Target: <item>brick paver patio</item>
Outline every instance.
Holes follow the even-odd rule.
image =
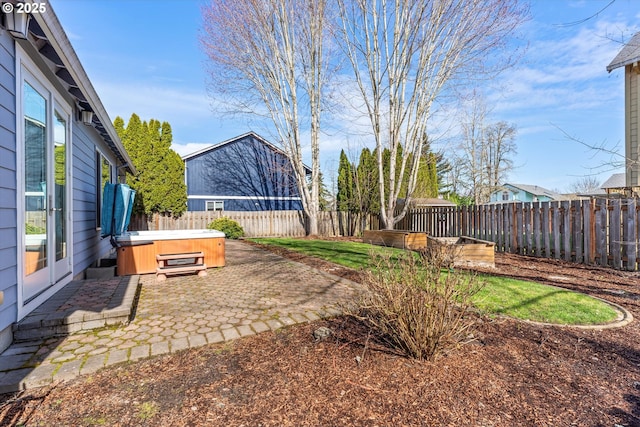
[[[14,344],[0,355],[0,393],[45,385],[57,380],[64,380],[91,373],[106,366],[234,339],[299,323],[340,314],[339,305],[352,299],[359,289],[357,284],[261,250],[238,241],[226,241],[226,267],[208,270],[208,276],[187,275],[170,277],[164,282],[156,281],[155,275],[140,276],[141,290],[133,319],[128,325],[95,330],[74,332],[67,336]]]

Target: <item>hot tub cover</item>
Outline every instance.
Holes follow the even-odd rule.
[[[133,207],[133,203],[135,196],[135,191],[125,184],[116,184],[106,183],[104,189],[101,222],[101,233],[102,237],[113,236],[118,236],[124,233],[128,228]]]

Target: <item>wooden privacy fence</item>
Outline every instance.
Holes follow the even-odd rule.
[[[499,204],[464,207],[428,208],[413,210],[394,228],[425,232],[436,237],[468,236],[496,243],[496,250],[524,255],[566,260],[579,263],[594,264],[633,271],[639,268],[640,236],[640,203],[635,199],[596,199],[592,200]]]
[[[301,211],[259,211],[247,212],[225,211],[191,211],[185,213],[179,218],[155,214],[149,217],[142,215],[133,216],[128,229],[132,231],[143,230],[205,229],[214,220],[220,217],[226,217],[238,222],[244,229],[246,237],[305,237],[305,220]],[[378,216],[367,216],[363,218],[359,215],[347,212],[327,212],[319,212],[319,235],[324,236],[352,236],[358,234],[361,226],[378,228]]]
[[[639,269],[640,239],[640,204],[637,199],[596,199],[568,201],[500,204],[463,207],[435,207],[410,210],[403,220],[396,225],[395,229],[423,232],[435,237],[452,237],[467,236],[496,243],[496,251],[571,261],[579,263],[594,264],[633,271]],[[132,217],[129,230],[152,230],[203,229],[215,219],[224,216],[236,221],[244,228],[246,237],[305,237],[304,217],[301,211],[265,211],[247,212],[217,211],[213,212],[187,212],[179,218],[159,215]],[[362,230],[380,230],[378,216],[363,216],[347,212],[319,212],[319,234],[323,236],[359,236]]]

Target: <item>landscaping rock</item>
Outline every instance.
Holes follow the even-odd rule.
[[[327,327],[319,327],[313,331],[313,335],[316,342],[321,341],[323,341],[330,337],[334,334],[333,330]]]

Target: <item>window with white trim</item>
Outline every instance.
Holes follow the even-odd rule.
[[[223,211],[224,209],[224,201],[212,201],[208,200],[210,201],[205,201],[205,210],[208,211]]]
[[[97,209],[96,216],[96,228],[101,228],[101,215],[103,202],[104,188],[107,183],[113,182],[112,165],[109,161],[100,151],[96,151],[96,205]]]

